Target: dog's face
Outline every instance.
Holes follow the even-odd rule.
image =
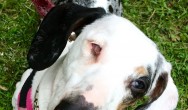
[[[142,97],[147,94],[153,99],[155,99],[162,94],[166,86],[171,68],[171,65],[167,62],[165,60],[158,51],[154,43],[150,40],[132,24],[128,20],[112,15],[108,15],[96,21],[90,25],[85,27],[74,43],[70,51],[67,55],[65,59],[66,70],[68,75],[75,74],[75,78],[70,79],[78,82],[75,84],[75,88],[79,88],[76,94],[85,98],[86,102],[93,104],[95,108],[110,109],[114,108],[119,109]]]
[[[149,102],[136,108],[138,109],[145,109],[164,105],[161,100],[166,101],[172,101],[171,105],[166,108],[175,108],[177,101],[177,90],[170,76],[171,66],[165,59],[158,50],[155,44],[149,39],[137,28],[129,21],[123,18],[112,15],[104,15],[105,13],[97,8],[97,12],[94,11],[95,17],[92,12],[88,15],[77,20],[75,18],[80,16],[76,16],[72,22],[65,23],[61,20],[57,23],[59,19],[56,19],[54,26],[46,29],[48,22],[54,23],[54,21],[50,21],[49,18],[44,19],[44,22],[42,23],[37,35],[33,42],[32,46],[28,55],[28,59],[31,67],[37,70],[45,69],[54,63],[60,55],[66,44],[68,37],[72,31],[76,32],[78,35],[72,46],[66,55],[60,66],[62,66],[62,72],[57,73],[64,77],[57,77],[55,84],[58,88],[56,88],[52,98],[50,107],[57,110],[121,110],[136,100],[145,96],[149,96]],[[60,9],[52,9],[56,11],[61,10]],[[54,34],[50,28],[56,32]],[[59,28],[57,30],[53,28]],[[45,31],[51,31],[46,33]],[[49,38],[51,40],[45,40]],[[167,92],[171,91],[171,93]]]

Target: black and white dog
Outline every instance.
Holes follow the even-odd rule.
[[[175,109],[178,101],[178,93],[170,74],[171,70],[171,64],[166,61],[164,57],[159,51],[154,43],[135,26],[128,20],[113,14],[107,13],[107,9],[98,7],[94,8],[90,8],[71,3],[63,3],[65,4],[55,6],[45,17],[40,25],[39,29],[32,42],[28,55],[28,61],[31,69],[28,69],[23,75],[20,82],[16,86],[16,90],[12,100],[13,108],[16,110],[31,110],[33,109],[48,110],[122,110],[137,100],[145,96],[149,96],[148,102],[137,107],[138,110],[171,110]],[[68,41],[73,32],[76,34],[77,38],[73,41]],[[107,0],[95,0],[98,2],[106,6]]]

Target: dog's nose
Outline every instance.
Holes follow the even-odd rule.
[[[64,99],[55,107],[55,110],[97,110],[97,106],[96,108],[93,103],[89,103],[86,101],[84,96],[83,95],[79,95],[73,98],[71,96],[70,98]]]

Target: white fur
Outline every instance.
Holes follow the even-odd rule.
[[[79,94],[84,95],[87,101],[94,103],[95,106],[100,106],[99,110],[116,110],[122,99],[131,96],[130,90],[124,87],[128,85],[124,82],[128,80],[129,76],[139,77],[134,70],[136,67],[149,65],[153,68],[155,68],[155,63],[157,59],[160,54],[154,43],[148,38],[135,26],[131,22],[126,19],[113,15],[109,15],[104,17],[85,27],[74,43],[67,46],[59,59],[50,67],[43,71],[36,72],[39,74],[44,74],[39,83],[40,77],[35,76],[33,84],[36,87],[39,84],[39,101],[40,110],[53,110],[58,104],[62,99],[68,97],[72,92],[75,96]],[[152,103],[149,109],[157,109],[161,107],[160,109],[170,110],[176,107],[178,94],[177,95],[177,90],[171,78],[169,76],[169,81],[167,87],[165,91],[159,99]],[[99,44],[102,49],[99,57],[97,62],[94,62],[94,57],[91,52],[91,43]],[[90,85],[94,86],[91,91],[86,91],[86,88]],[[166,69],[170,76],[170,73],[171,67]],[[102,99],[97,99],[94,97],[99,97]],[[171,94],[168,94],[170,90]],[[165,106],[167,104],[170,106]]]
[[[107,9],[108,11],[108,5],[109,7],[108,2],[107,0],[97,0],[94,4],[93,8],[94,7],[103,7],[108,13]]]

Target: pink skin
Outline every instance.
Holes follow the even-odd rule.
[[[107,98],[108,92],[108,88],[105,87],[108,87],[106,85],[106,84],[99,79],[96,79],[95,82],[96,82],[95,85],[94,84],[92,90],[86,91],[82,94],[86,99],[86,101],[94,104],[94,106],[102,106],[105,102],[105,101]],[[104,87],[106,88],[107,89],[104,89]],[[100,100],[99,98],[100,96]]]
[[[33,3],[36,8],[36,9],[42,18],[49,12],[51,8],[55,6],[52,2],[53,1],[47,0],[32,0]]]
[[[96,57],[98,57],[99,56],[102,49],[98,44],[92,43],[91,42],[92,48],[92,54]]]

